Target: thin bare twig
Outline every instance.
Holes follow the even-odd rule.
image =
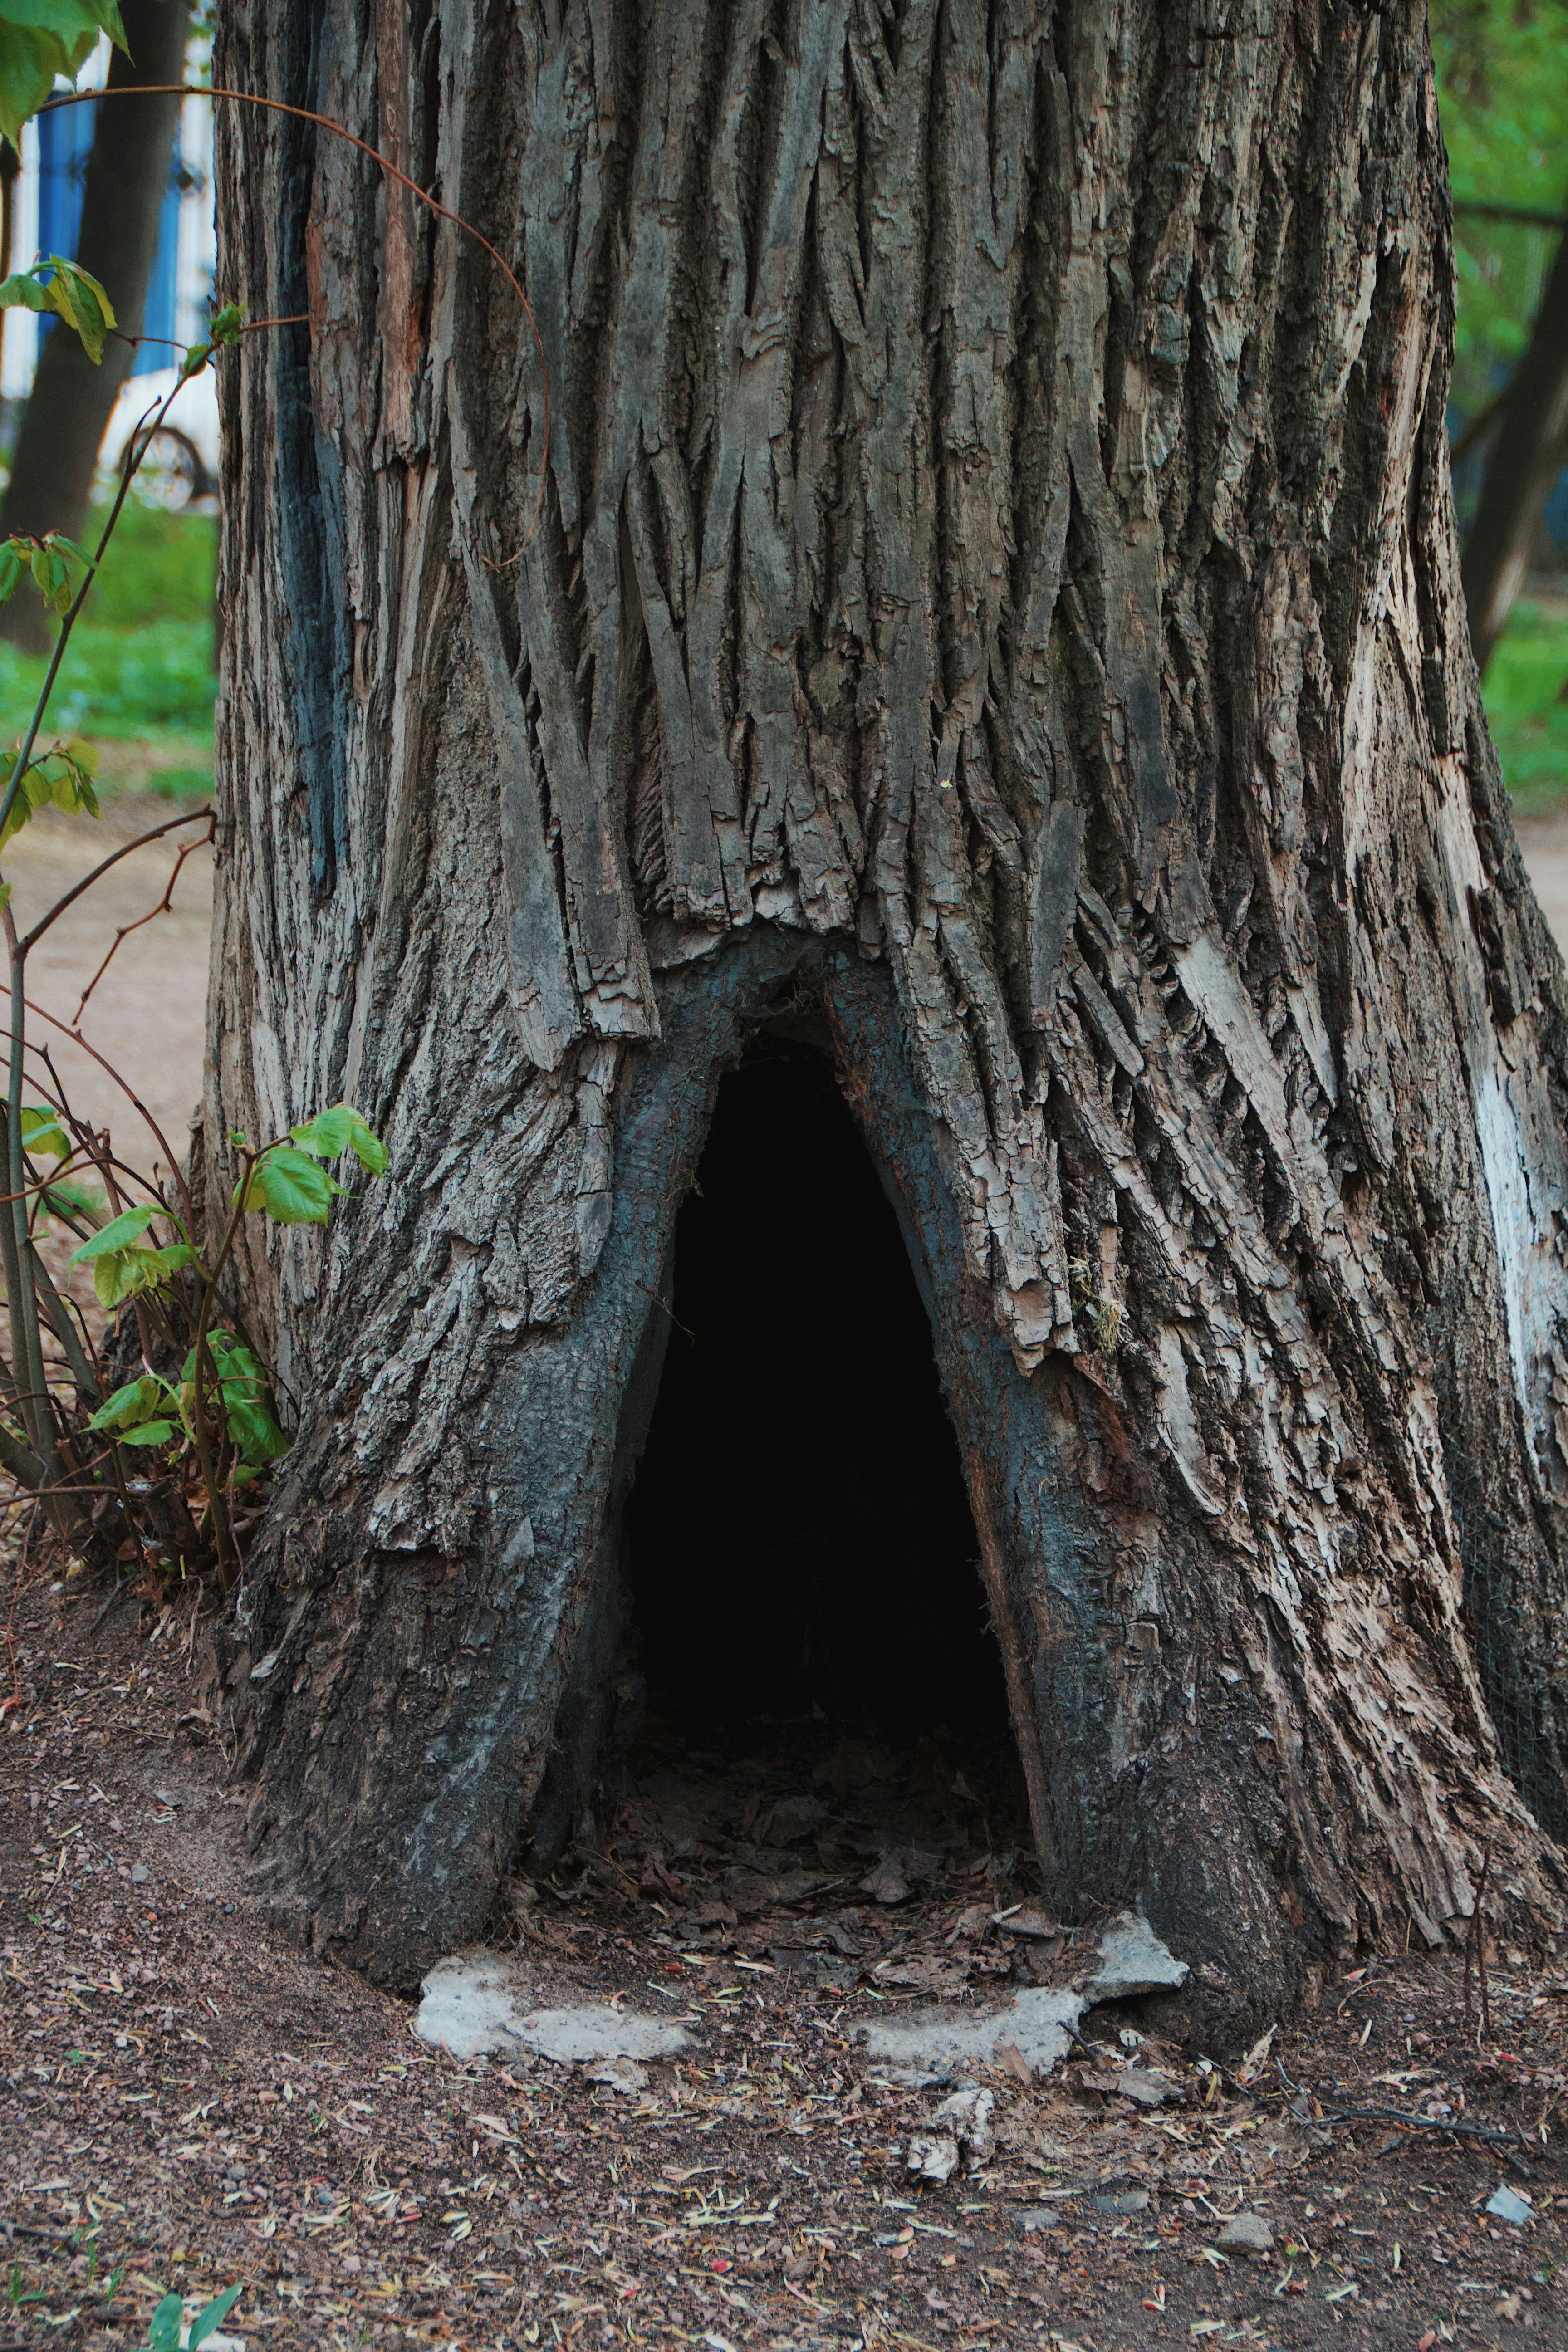
[[[369,142],[333,120],[305,107],[258,94],[219,86],[181,85],[149,85],[61,94],[37,110],[40,115],[59,107],[117,96],[177,95],[236,102],[303,121],[346,142],[366,156],[428,211],[476,242],[501,272],[521,307],[535,345],[541,378],[542,441],[539,486],[529,528],[518,555],[531,543],[542,515],[547,488],[551,428],[549,381],[542,340],[531,305],[517,276],[493,243],[468,219],[441,203]]]
[[[51,907],[19,943],[24,953],[28,953],[61,915],[118,862],[138,849],[183,826],[205,820],[209,825],[208,839],[212,838],[216,824],[215,814],[209,807],[181,815],[146,832],[123,845],[102,861]],[[188,845],[193,849],[205,845],[200,840]]]
[[[121,1088],[147,1126],[163,1153],[185,1206],[188,1223],[195,1229],[195,1209],[181,1168],[157,1122],[123,1076],[79,1031],[28,998],[25,1006],[58,1030],[89,1055]],[[0,980],[0,993],[10,993],[7,984]],[[145,1184],[147,1180],[137,1175],[136,1181]]]
[[[134,921],[118,929],[113,940],[82,994],[73,1019],[79,1025],[92,993],[102,978],[123,940],[163,913],[172,911],[174,893],[187,858],[201,848],[210,845],[216,838],[216,816],[209,809],[207,814],[207,830],[202,836],[181,846],[162,898],[147,913]],[[143,836],[143,840],[158,837],[154,835]]]
[[[1500,2146],[1505,2151],[1521,2149],[1526,2145],[1517,2135],[1501,2129],[1420,2116],[1385,2106],[1324,2109],[1318,2115],[1300,2118],[1316,2124],[1333,2125],[1355,2121],[1384,2121],[1411,2131],[1426,2131]],[[1274,2062],[1285,2088],[1293,2099],[1303,2100],[1314,2096],[1292,2080],[1278,2057]],[[1533,2177],[1521,2157],[1510,2154],[1509,2160],[1527,2177]]]

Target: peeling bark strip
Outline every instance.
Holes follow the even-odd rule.
[[[1555,1906],[1568,1802],[1563,1507],[1568,1501],[1564,977],[1521,870],[1465,637],[1442,420],[1452,321],[1447,192],[1420,7],[1058,5],[1041,0],[640,0],[377,8],[235,0],[219,34],[226,77],[395,138],[407,168],[498,237],[538,313],[555,406],[542,526],[526,546],[542,439],[533,351],[498,280],[343,153],[236,110],[221,122],[226,296],[312,320],[303,333],[247,342],[229,385],[220,908],[205,1135],[215,1196],[229,1124],[262,1132],[350,1091],[391,1140],[394,1177],[332,1229],[252,1236],[244,1278],[301,1424],[242,1603],[237,1662],[261,1866],[318,1938],[404,1982],[480,1925],[538,1791],[582,1627],[597,1623],[658,1367],[654,1299],[722,1067],[780,1007],[816,1006],[923,1265],[1046,1863],[1063,1901],[1139,1899],[1226,2015],[1273,2008],[1308,1948],[1449,1931],[1492,1838],[1516,1907]]]

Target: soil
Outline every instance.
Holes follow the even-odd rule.
[[[1566,2345],[1568,1953],[1487,1948],[1486,2009],[1452,1953],[1324,1967],[1307,2009],[1251,2053],[1204,2049],[1184,1997],[1090,2011],[1076,2058],[1037,2084],[1005,2064],[987,2075],[996,2147],[940,2186],[911,2179],[907,2155],[946,2093],[887,2081],[853,2038],[857,2021],[942,2000],[967,2011],[1002,1992],[1081,1974],[1097,1922],[1042,1917],[1021,1837],[974,1762],[942,1744],[846,1740],[820,1726],[763,1727],[711,1753],[656,1725],[594,1832],[554,1873],[510,1884],[493,1928],[540,1982],[667,2011],[695,2037],[690,2053],[611,2078],[540,2059],[458,2061],[415,2038],[415,2006],[299,1948],[270,1920],[247,1871],[244,1789],[229,1784],[232,1731],[208,1676],[195,1591],[117,1601],[16,1561],[14,1536],[0,1572],[0,2231],[7,2241],[0,2345],[142,2346],[158,2297],[244,2287],[226,2336],[275,2347],[700,2345],[722,2352],[978,2346],[1070,2352],[1214,2343],[1287,2347]],[[89,1007],[88,1034],[118,1056],[176,1149],[199,1084],[210,853],[188,860],[178,909],[129,938]],[[36,994],[65,1018],[116,929],[157,901],[174,858],[163,845],[130,856],[38,955]],[[23,922],[83,870],[82,828],[40,818],[6,858]],[[1521,829],[1548,913],[1568,935],[1568,824]],[[96,854],[178,810],[157,800],[110,804]],[[81,1056],[79,1108],[121,1127],[114,1095]],[[1218,2242],[1239,2214],[1272,2246],[1253,2254]],[[1501,2187],[1527,2200],[1521,2223],[1487,2212]]]
[[[1373,2346],[1568,2344],[1558,2280],[1568,2215],[1561,2128],[1568,2091],[1568,1972],[1558,1952],[1491,1951],[1487,2028],[1452,1957],[1337,1969],[1251,2060],[1183,2042],[1181,1997],[1091,2011],[1082,2054],[1039,2084],[992,2072],[996,2152],[940,2187],[911,2182],[906,2155],[945,2094],[881,2081],[852,2037],[857,2020],[944,1998],[961,2004],[1075,1968],[1092,1923],[995,1919],[1030,1903],[1026,1866],[994,1837],[931,1746],[905,1754],[800,1734],[752,1759],[644,1756],[589,1850],[542,1883],[514,1882],[495,1928],[544,1983],[667,2011],[694,2034],[689,2056],[633,2070],[626,2086],[549,2061],[455,2060],[414,2038],[414,2005],[293,1946],[269,1924],[245,1873],[243,1789],[231,1788],[192,1596],[158,1611],[45,1583],[41,1573],[13,1591],[8,1699],[0,1730],[0,2204],[16,2266],[0,2305],[0,2343],[138,2347],[165,2290],[198,2299],[243,2281],[229,2335],[280,2347],[689,2344],[751,2352],[847,2347]],[[1221,2249],[1226,2220],[1244,2212],[1267,2224],[1268,2252]],[[1486,2212],[1500,2185],[1529,2200],[1521,2227]]]

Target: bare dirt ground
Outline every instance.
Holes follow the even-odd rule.
[[[695,2046],[623,2087],[541,2059],[458,2061],[416,2040],[413,2005],[298,1948],[267,1921],[247,1881],[228,1728],[202,1675],[195,1594],[126,1595],[114,1609],[39,1564],[18,1577],[13,1540],[0,1563],[0,2346],[142,2347],[157,2298],[244,2284],[226,2339],[282,2347],[704,2346],[715,2352],[981,2347],[1068,2352],[1216,2344],[1291,2347],[1566,2345],[1568,1952],[1492,1948],[1485,2021],[1453,1955],[1325,1967],[1313,2006],[1247,2060],[1193,2044],[1155,2002],[1090,2011],[1077,2054],[1039,2084],[994,2070],[995,2151],[940,2187],[911,2182],[905,2155],[943,2095],[881,2081],[853,2037],[857,2020],[945,2000],[961,2013],[998,1993],[1072,1972],[1082,1938],[1019,1933],[994,1916],[1029,1898],[1027,1863],[921,1753],[889,1761],[897,1792],[932,1809],[931,1862],[887,1878],[855,1836],[849,1778],[826,1808],[759,1789],[735,1819],[678,1748],[634,1786],[587,1855],[539,1889],[519,1882],[495,1924],[543,1983],[612,1994],[685,2022]],[[133,935],[89,1008],[88,1034],[118,1052],[176,1147],[198,1086],[209,865],[188,863],[186,908]],[[163,848],[138,853],[37,979],[37,995],[64,1017],[116,929],[156,901],[173,859]],[[77,833],[44,822],[8,860],[23,917],[81,869]],[[1568,935],[1568,824],[1525,838],[1548,911]],[[119,838],[174,810],[112,808]],[[1221,2242],[1239,2214],[1268,2245],[1255,2253]],[[1524,2200],[1511,2220],[1486,2210],[1502,2187]]]
[[[1449,1959],[1330,1970],[1313,2008],[1247,2062],[1175,2045],[1151,2004],[1090,2012],[1085,2051],[1039,2085],[994,2071],[995,2154],[941,2188],[910,2183],[905,2151],[943,2094],[880,2083],[851,2036],[855,2020],[947,1995],[961,2007],[1041,1972],[1037,1944],[991,1922],[1026,1890],[1015,1858],[952,1843],[944,1869],[891,1904],[805,1869],[752,1889],[762,1907],[711,1903],[702,1882],[723,1864],[659,1774],[605,1831],[590,1868],[513,1895],[528,1962],[544,1982],[612,1992],[686,2022],[695,2047],[619,2089],[580,2065],[454,2059],[413,2038],[413,2006],[294,1948],[266,1926],[247,1888],[222,1726],[199,1712],[189,1603],[142,1616],[129,1601],[95,1632],[101,1601],[35,1581],[14,1612],[11,1698],[0,1736],[0,2203],[14,2267],[0,2297],[0,2343],[140,2346],[155,2299],[245,2283],[229,2334],[281,2347],[699,2345],[727,2352],[808,2352],[808,2347],[1255,2346],[1420,2347],[1568,2342],[1560,2288],[1568,2197],[1562,2151],[1568,1978],[1557,1953],[1493,1952],[1487,2032]],[[1226,2249],[1226,2221],[1250,2214],[1266,2250]],[[1505,2184],[1525,2199],[1513,2223],[1485,2210]]]
[[[1565,955],[1568,955],[1568,817],[1520,819],[1518,828],[1521,849],[1542,909]]]

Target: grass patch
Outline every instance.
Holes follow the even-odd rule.
[[[141,505],[130,500],[68,652],[46,723],[46,740],[79,733],[100,748],[101,781],[106,789],[139,789],[196,796],[211,791],[216,676],[213,667],[213,585],[216,556],[216,522],[211,516],[178,516]],[[0,643],[0,741],[14,742],[28,721],[47,664]],[[90,547],[103,523],[101,512],[91,517],[81,539]]]
[[[1483,697],[1489,725],[1509,791],[1521,814],[1544,814],[1555,812],[1568,798],[1568,704],[1562,693],[1568,677],[1568,602],[1545,604],[1522,599],[1514,604],[1505,633],[1497,645],[1484,679]]]

